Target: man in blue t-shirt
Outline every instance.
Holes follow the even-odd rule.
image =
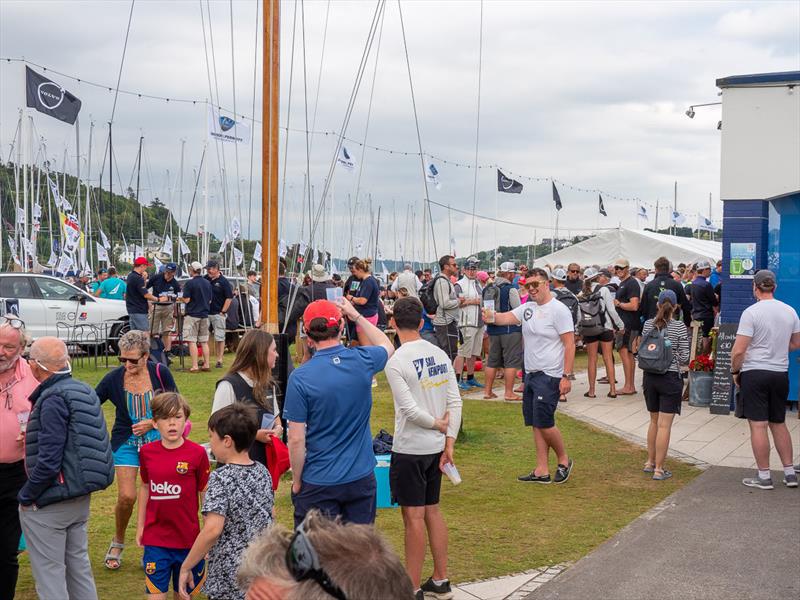
[[[149,326],[148,314],[149,310],[148,300],[154,302],[159,301],[157,297],[147,291],[146,281],[144,275],[149,264],[147,257],[142,256],[135,258],[133,270],[129,274],[127,278],[127,286],[125,298],[126,306],[129,317],[129,325],[131,330],[149,331]]]
[[[311,359],[293,371],[288,380],[284,416],[288,422],[288,441],[293,478],[292,489],[295,525],[299,524],[310,509],[317,508],[331,518],[339,516],[346,522],[370,525],[375,520],[376,500],[375,460],[370,429],[370,418],[372,403],[371,385],[373,376],[382,369],[395,350],[387,336],[356,311],[350,302],[342,298],[342,303],[338,306],[326,300],[316,300],[306,308],[303,317],[308,342],[315,352]],[[360,325],[370,345],[348,348],[340,343],[344,325],[342,314]]]
[[[200,371],[198,355],[197,344],[201,344],[204,360],[204,366],[202,370],[210,371],[209,336],[209,314],[212,298],[212,292],[211,283],[202,277],[202,264],[194,260],[189,266],[192,278],[183,285],[182,296],[178,299],[186,305],[185,315],[183,325],[183,338],[188,344],[192,365],[190,372],[196,372]]]

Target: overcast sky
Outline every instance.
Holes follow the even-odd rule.
[[[654,225],[654,204],[661,200],[660,226],[667,222],[676,179],[679,211],[707,215],[710,192],[713,218],[720,219],[718,107],[700,108],[692,121],[683,114],[688,105],[718,101],[715,79],[730,75],[800,69],[800,2],[495,2],[483,3],[483,47],[478,164],[500,165],[512,173],[557,180],[579,188],[603,190],[608,218],[597,216],[597,194],[559,186],[563,205],[558,224],[563,232],[598,227]],[[96,184],[115,94],[86,84],[86,80],[115,88],[131,6],[128,1],[62,2],[1,0],[0,5],[0,57],[25,59],[85,81],[49,74],[83,101],[80,130],[84,177],[90,119],[95,125],[90,177]],[[481,9],[480,2],[403,2],[402,6],[423,150],[444,159],[470,165],[475,161]],[[114,149],[123,188],[130,183],[140,134],[145,137],[141,198],[158,196],[186,218],[192,193],[192,173],[199,165],[207,129],[206,105],[146,99],[120,93],[114,119]],[[211,98],[199,1],[172,2],[136,1],[119,89],[166,97],[204,101]],[[374,10],[375,2],[305,1],[305,65],[309,129],[319,86],[315,131],[339,131]],[[376,72],[376,39],[347,132],[349,138],[367,143],[396,151],[417,152],[418,144],[397,2],[388,2],[384,17]],[[355,239],[368,239],[368,193],[375,213],[381,205],[380,246],[385,256],[421,251],[423,181],[420,157],[369,150],[344,142],[359,165],[361,179]],[[236,113],[251,116],[254,94],[260,120],[260,40],[256,41],[256,14],[261,1],[209,2],[205,23],[214,98],[226,109],[236,105]],[[549,181],[521,180],[525,187],[521,195],[496,194],[494,167],[477,171],[477,213],[535,226],[538,239],[549,236],[555,221]],[[245,232],[259,236],[261,135],[256,123],[251,220],[250,215],[250,147],[225,145],[224,158],[228,181],[228,215],[241,214]],[[287,118],[294,10],[297,14],[290,128],[305,129],[301,3],[282,2],[281,127]],[[289,135],[282,237],[293,243],[301,238],[303,181],[306,170],[305,135],[292,130]],[[349,251],[348,193],[352,207],[360,173],[336,169],[329,199],[324,237],[326,247],[341,257]],[[24,64],[0,63],[0,148],[6,160],[24,101]],[[440,173],[441,189],[429,188],[430,200],[471,212],[474,170],[433,160]],[[445,253],[451,228],[459,256],[470,252],[472,217],[432,206],[437,253]],[[75,129],[38,113],[32,113],[37,133],[46,139],[48,155],[61,165],[66,147],[70,172],[75,170]],[[476,249],[533,241],[534,229],[477,219]],[[209,145],[210,228],[221,236],[226,213],[219,181],[223,156]],[[335,146],[334,136],[315,135],[309,160],[311,181],[318,200]],[[651,215],[648,223],[636,220],[636,203],[611,197],[641,197]],[[178,189],[181,139],[186,141],[183,207]],[[321,55],[326,11],[329,7],[325,53]],[[258,83],[253,89],[254,60],[258,60]]]

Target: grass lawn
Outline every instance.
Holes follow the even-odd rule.
[[[475,401],[464,402],[464,435],[457,441],[455,458],[464,482],[456,488],[443,477],[441,505],[450,531],[449,570],[452,581],[459,582],[512,573],[540,566],[577,560],[655,504],[695,477],[700,472],[691,466],[671,461],[674,477],[666,482],[654,482],[640,471],[646,455],[644,450],[561,414],[557,418],[575,467],[568,484],[547,486],[517,483],[516,476],[530,470],[534,464],[532,431],[523,427],[519,404]],[[102,560],[113,534],[116,485],[94,496],[89,527],[90,555],[100,598],[135,598],[144,592],[141,562],[142,550],[134,545],[135,515],[129,527],[122,569],[114,573],[104,569]],[[194,374],[175,371],[177,384],[192,406],[193,441],[207,441],[205,423],[209,415],[215,382],[223,373],[217,370],[210,373]],[[394,415],[391,394],[382,374],[374,394],[373,433],[382,428],[392,432]],[[383,509],[378,511],[377,528],[386,535],[399,554],[403,552],[403,529],[399,509]],[[292,516],[288,479],[283,481],[277,494],[278,521],[291,527]],[[36,598],[27,556],[22,556],[17,598],[24,600]],[[75,376],[94,385],[107,371],[76,367]],[[104,408],[109,425],[113,419],[113,407],[109,403]],[[585,357],[576,361],[576,372],[585,365]],[[431,573],[431,562],[425,565],[424,578]],[[556,465],[551,455],[551,473]]]

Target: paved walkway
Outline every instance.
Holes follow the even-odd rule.
[[[800,490],[787,488],[781,484],[782,473],[772,472],[776,489],[769,491],[746,488],[739,483],[742,477],[750,474],[750,470],[724,467],[712,467],[636,520],[598,548],[548,583],[526,596],[527,600],[572,600],[592,598],[622,600],[683,600],[689,598],[712,600],[762,600],[800,598],[800,576],[798,556],[800,533]]]

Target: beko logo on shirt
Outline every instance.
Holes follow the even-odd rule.
[[[177,484],[171,484],[167,482],[159,483],[151,481],[150,484],[151,499],[154,500],[175,499],[179,498],[182,490],[181,486]]]

